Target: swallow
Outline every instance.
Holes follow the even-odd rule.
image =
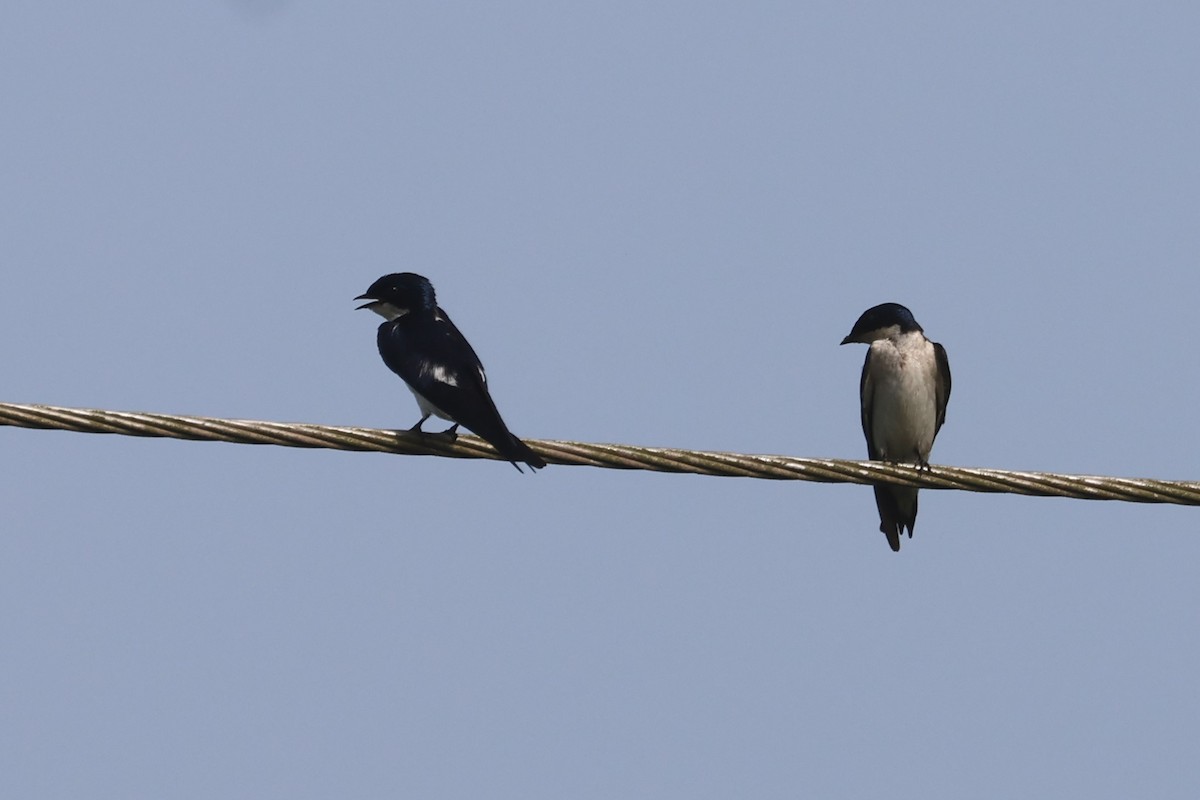
[[[521,472],[518,462],[524,462],[533,470],[545,467],[546,462],[510,431],[501,417],[489,392],[484,367],[472,347],[437,302],[433,286],[424,276],[406,272],[386,275],[374,282],[366,292],[355,299],[369,301],[357,308],[372,310],[386,320],[378,327],[377,342],[380,354],[386,365],[404,381],[415,397],[422,416],[410,430],[421,434],[424,422],[432,415],[454,423],[441,434],[454,435],[460,424],[485,440]]]
[[[928,339],[908,308],[896,303],[885,303],[869,309],[861,315],[841,344],[862,343],[869,345],[860,380],[861,421],[870,460],[913,464],[928,470],[932,444],[944,422],[951,389],[951,376],[946,352],[942,345]],[[881,522],[880,528],[893,551],[899,551],[901,535],[906,530],[911,538],[917,514],[918,492],[917,488],[876,484],[874,491]]]

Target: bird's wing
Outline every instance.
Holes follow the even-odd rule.
[[[536,470],[546,463],[508,430],[489,393],[484,368],[472,347],[446,314],[439,308],[432,312],[421,314],[411,313],[380,327],[380,351],[387,365],[427,401],[455,421],[487,441],[509,460],[526,462]]]
[[[389,367],[432,404],[458,422],[487,438],[486,430],[497,426],[507,433],[488,391],[484,369],[470,344],[444,312],[439,309],[430,313],[412,312],[380,328],[380,352]]]
[[[938,343],[932,343],[936,357],[937,371],[935,386],[937,417],[935,434],[945,422],[946,411],[951,391],[951,375],[946,352],[942,345]]]
[[[860,380],[860,391],[861,421],[868,448],[869,459],[874,460],[879,457],[874,443],[872,430],[873,424],[873,405],[874,385],[871,375],[870,367],[871,359],[871,349],[868,348]]]

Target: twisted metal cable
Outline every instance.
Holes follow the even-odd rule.
[[[552,440],[523,440],[550,464],[721,476],[863,484],[888,483],[926,488],[1132,502],[1200,505],[1200,482],[1190,482],[937,466],[924,471],[914,466],[879,462],[742,454]],[[489,445],[476,436],[460,435],[456,439],[428,434],[366,428],[68,408],[52,406],[0,403],[0,425],[123,435],[416,455],[505,460]]]

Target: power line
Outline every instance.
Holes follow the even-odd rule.
[[[745,454],[551,440],[523,440],[550,464],[721,476],[859,484],[890,483],[925,488],[1150,503],[1200,505],[1200,482],[1175,481],[937,466],[924,471],[910,465],[879,462]],[[0,425],[136,436],[386,453],[503,460],[497,452],[476,436],[462,435],[455,440],[435,435],[368,428],[231,419],[0,403]]]

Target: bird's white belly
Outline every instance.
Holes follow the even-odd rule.
[[[926,358],[924,353],[900,350],[890,347],[878,349],[872,356],[873,363],[877,358],[881,362],[874,376],[875,382],[873,399],[872,434],[879,456],[886,460],[914,463],[927,462],[936,432],[937,411],[936,406],[934,363],[931,351]]]
[[[451,416],[439,409],[431,403],[422,395],[406,383],[405,384],[410,390],[414,396],[418,405],[422,415],[432,415],[451,422],[455,421]]]

